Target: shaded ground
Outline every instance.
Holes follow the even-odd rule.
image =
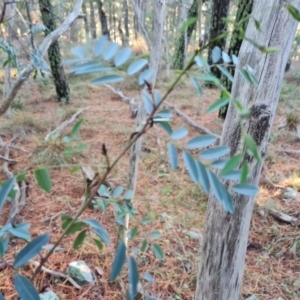
[[[30,222],[32,237],[48,232],[51,236],[51,243],[55,242],[61,232],[61,221],[59,216],[62,212],[73,216],[80,206],[85,188],[84,179],[80,172],[73,174],[69,173],[76,162],[95,167],[103,171],[104,159],[101,153],[101,146],[105,142],[111,161],[121,152],[134,129],[135,120],[130,118],[130,111],[128,105],[123,103],[106,88],[88,85],[86,78],[71,78],[72,104],[66,107],[55,102],[54,89],[49,85],[45,86],[41,83],[29,82],[19,96],[19,110],[15,110],[12,120],[1,119],[0,130],[4,140],[8,140],[15,134],[19,135],[17,145],[27,150],[30,154],[11,149],[11,157],[19,161],[9,167],[14,171],[28,170],[26,179],[29,186],[27,204],[19,216],[18,222]],[[144,137],[144,146],[152,151],[142,153],[140,164],[137,190],[134,205],[138,212],[136,219],[130,221],[133,228],[144,217],[151,217],[152,223],[140,227],[137,237],[129,243],[130,248],[139,247],[144,239],[154,230],[161,230],[163,237],[155,241],[163,248],[165,255],[164,261],[157,260],[149,247],[145,254],[137,258],[140,274],[151,273],[155,280],[154,284],[141,279],[144,288],[147,293],[162,299],[193,299],[195,288],[201,239],[194,239],[189,236],[190,231],[201,235],[204,222],[207,198],[198,187],[193,184],[182,165],[177,172],[172,172],[169,167],[166,149],[168,138],[162,129],[156,127]],[[263,182],[262,188],[258,197],[252,221],[247,255],[243,289],[243,298],[252,294],[262,299],[300,299],[300,237],[299,228],[278,222],[266,213],[267,208],[272,207],[298,217],[299,213],[299,200],[282,200],[282,189]],[[62,280],[44,273],[40,274],[33,284],[40,290],[45,286],[51,286],[61,299],[124,299],[127,275],[125,270],[115,283],[108,282],[114,249],[104,247],[101,253],[88,238],[80,250],[73,250],[72,246],[75,236],[67,236],[61,245],[63,250],[52,255],[45,267],[55,271],[65,272],[69,262],[76,260],[84,260],[94,271],[96,266],[101,269],[101,275],[97,274],[97,283],[86,286],[80,291]],[[300,190],[299,157],[276,151],[282,147],[292,149],[300,149],[300,144],[293,131],[274,129],[266,162],[271,181],[282,186],[287,186]],[[199,98],[190,84],[181,84],[167,101],[174,104],[196,122],[221,135],[222,122],[217,119],[217,113],[205,116],[204,111],[219,96],[216,90],[205,90],[204,96]],[[54,142],[45,146],[43,140],[47,132],[54,129],[79,109],[87,106],[91,107],[81,117],[85,120],[79,135],[78,144],[86,143],[89,147],[83,152],[67,158],[62,155],[62,141]],[[300,96],[298,88],[295,83],[290,83],[284,87],[274,127],[285,122],[287,114],[291,111],[299,113]],[[111,239],[115,244],[117,227],[114,217],[114,212],[110,207],[107,212],[87,210],[82,217],[96,218],[109,232]],[[49,195],[38,188],[33,175],[34,168],[48,163],[53,187]],[[14,271],[10,264],[0,270],[0,291],[4,294],[6,299],[17,299],[12,283]],[[129,153],[121,161],[109,179],[114,185],[126,185]],[[14,258],[15,253],[23,247],[24,243],[18,240],[11,240],[11,248],[1,261],[8,261]],[[139,91],[128,84],[123,84],[122,91],[128,96],[136,96]],[[7,203],[0,217],[0,224],[5,223],[10,206]],[[33,272],[33,267],[27,266],[19,272],[29,278]],[[172,126],[176,128],[182,125],[182,119],[175,117]],[[190,129],[190,137],[198,134],[194,129]],[[67,129],[66,134],[70,133],[71,127]],[[53,161],[59,165],[54,168]],[[1,180],[5,178],[1,173]]]

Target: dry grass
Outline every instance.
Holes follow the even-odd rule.
[[[1,131],[7,130],[7,140],[16,130],[13,126],[26,128],[26,135],[16,143],[22,147],[35,154],[31,157],[24,153],[12,150],[12,158],[18,157],[18,164],[10,166],[16,172],[36,164],[46,164],[60,166],[60,168],[49,167],[53,187],[50,194],[46,194],[38,188],[31,170],[26,179],[30,186],[26,206],[17,221],[32,223],[30,231],[33,237],[48,232],[51,236],[51,243],[55,242],[61,232],[61,222],[58,217],[45,224],[43,220],[61,212],[73,215],[80,206],[85,186],[84,177],[78,172],[72,175],[70,171],[74,165],[79,163],[96,167],[101,172],[105,166],[104,159],[101,153],[101,145],[105,142],[111,161],[119,154],[128,141],[135,125],[135,120],[130,118],[129,106],[117,100],[106,88],[89,86],[83,77],[79,79],[71,78],[71,88],[73,97],[71,106],[63,106],[55,102],[54,90],[47,86],[39,86],[32,83],[27,87],[31,96],[25,100],[26,111],[14,112],[13,119],[1,123]],[[157,230],[163,232],[163,237],[154,241],[164,249],[165,261],[157,260],[149,246],[146,252],[136,257],[141,276],[148,271],[154,276],[155,284],[140,279],[146,293],[164,300],[175,299],[186,300],[193,299],[199,262],[200,240],[191,238],[189,233],[193,232],[202,235],[207,199],[200,189],[191,182],[186,171],[182,166],[176,173],[170,170],[166,153],[167,135],[159,128],[155,128],[144,138],[144,145],[152,151],[142,153],[139,169],[138,183],[134,205],[138,212],[135,218],[131,220],[131,226],[139,225],[138,236],[129,243],[130,251],[135,247],[140,247],[143,240],[149,237],[150,231]],[[285,299],[299,299],[300,273],[300,235],[298,229],[288,224],[280,224],[267,214],[262,217],[260,211],[273,207],[298,217],[299,206],[298,201],[282,201],[281,190],[273,187],[263,186],[259,195],[252,220],[246,263],[243,288],[243,298],[254,293],[262,300]],[[69,262],[82,259],[94,270],[96,266],[103,270],[103,275],[97,275],[98,283],[86,286],[79,291],[60,279],[41,273],[33,283],[39,289],[46,285],[51,287],[61,299],[124,299],[127,282],[126,266],[118,280],[114,283],[108,282],[117,235],[117,228],[114,211],[110,206],[106,213],[87,209],[82,218],[95,218],[107,229],[114,244],[113,248],[105,247],[100,253],[89,238],[79,250],[73,250],[72,246],[75,236],[68,236],[62,243],[63,251],[55,253],[45,266],[58,272],[65,272]],[[200,100],[189,83],[184,83],[172,94],[169,100],[200,124],[219,134],[222,129],[222,123],[217,121],[217,113],[210,115],[203,115],[204,110],[218,97],[218,92],[213,90],[205,90],[204,96]],[[80,142],[90,146],[84,155],[73,157],[71,161],[65,161],[62,153],[66,146],[59,138],[46,144],[41,143],[47,133],[73,114],[78,107],[92,107],[83,116],[85,121],[80,132]],[[284,155],[277,156],[276,146],[286,144],[286,134],[280,134],[270,146],[268,166],[272,179],[282,185],[300,189],[299,161],[296,157]],[[12,265],[0,270],[0,290],[8,300],[17,298],[12,281],[14,274]],[[110,179],[115,185],[126,185],[129,154],[120,161],[117,169],[111,174]],[[6,261],[13,258],[16,252],[24,246],[24,241],[12,240],[8,253],[2,259]],[[284,108],[286,103],[281,101],[278,115],[274,125],[279,124],[285,113]],[[34,271],[30,265],[20,270],[21,274],[30,277]],[[4,223],[10,206],[6,205],[0,217],[0,224]],[[153,222],[143,226],[139,223],[143,217],[149,217]],[[130,96],[136,95],[139,90],[126,90],[125,84],[123,92]],[[175,128],[183,124],[181,120],[176,116],[172,124]],[[47,90],[47,97],[43,96],[43,87]],[[300,143],[294,143],[295,150],[300,147]],[[160,137],[161,147],[157,142],[156,137]],[[191,129],[191,135],[197,134]],[[38,162],[33,160],[39,158]]]

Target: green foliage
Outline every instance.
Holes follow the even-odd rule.
[[[116,251],[114,260],[112,266],[109,280],[112,281],[114,281],[120,273],[122,269],[126,259],[126,247],[124,242],[123,241],[119,243],[119,244]]]
[[[51,181],[48,172],[45,168],[35,169],[35,177],[37,181],[39,186],[45,191],[49,193],[51,190]]]
[[[38,293],[32,283],[26,278],[21,275],[17,274],[16,274],[14,278],[14,282],[15,288],[19,296],[22,297],[22,300],[40,300],[39,294]]]

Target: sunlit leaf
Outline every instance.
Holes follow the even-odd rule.
[[[155,90],[154,93],[154,103],[156,106],[160,104],[161,100],[161,95],[159,90]],[[169,110],[165,109],[166,110],[163,110],[157,113],[157,115],[161,112],[166,111],[170,112],[172,114]],[[171,118],[172,116],[171,117],[167,117],[167,118]]]
[[[145,273],[143,277],[144,279],[152,283],[154,283],[155,282],[153,276],[149,273]]]
[[[229,56],[226,52],[222,51],[222,58],[225,64],[226,63],[230,63],[231,61],[230,57]]]
[[[44,235],[39,236],[34,239],[25,246],[17,255],[14,262],[14,268],[18,268],[22,266],[28,262],[31,259],[41,252],[43,246],[47,244],[50,240],[50,236],[48,234],[44,234]]]
[[[168,153],[171,167],[173,170],[177,170],[178,166],[178,156],[176,146],[175,148],[174,144],[170,143],[168,145]]]
[[[40,300],[40,297],[37,291],[31,282],[26,278],[21,275],[17,274],[16,274],[14,278],[14,282],[15,288],[20,298],[21,296],[22,300]]]
[[[135,259],[131,256],[129,256],[128,259],[128,269],[129,289],[129,293],[131,300],[134,300],[137,293],[138,283],[139,275],[137,265]]]
[[[116,75],[107,75],[93,80],[89,83],[93,84],[101,84],[117,82],[123,81],[123,77]]]
[[[185,23],[181,26],[180,31],[181,32],[183,32],[189,27],[197,22],[197,18],[193,17],[189,18],[188,19],[186,22],[183,22]]]
[[[115,255],[114,261],[113,262],[109,279],[110,281],[114,281],[120,273],[122,269],[126,259],[126,247],[124,242],[122,240],[118,245]]]
[[[147,91],[143,91],[142,94],[142,99],[144,103],[146,112],[149,114],[151,114],[154,108],[153,105],[152,100],[150,95]]]
[[[203,148],[208,146],[214,143],[217,139],[215,136],[207,134],[208,135],[203,135],[193,138],[187,142],[187,148],[190,149]]]
[[[173,117],[173,113],[169,110],[165,109],[163,110],[162,110],[156,113],[155,117],[165,118],[169,119]]]
[[[249,184],[245,183],[243,184],[237,184],[232,186],[232,190],[237,193],[247,196],[254,196],[259,192],[259,188],[256,186]]]
[[[43,189],[45,191],[49,193],[51,190],[51,181],[48,172],[45,168],[39,168],[34,171],[36,180],[37,180],[39,187]]]
[[[88,52],[89,50],[87,46],[79,46],[71,48],[71,53],[79,58],[84,59],[86,56],[87,58]]]
[[[111,69],[110,67],[102,66],[97,66],[99,67],[87,68],[83,70],[79,70],[75,72],[76,75],[91,74],[101,72],[110,71]]]
[[[181,139],[185,137],[188,133],[188,131],[185,127],[181,127],[175,130],[173,130],[173,132],[171,134],[171,138],[175,140]]]
[[[160,246],[156,244],[152,244],[152,248],[155,254],[158,259],[162,260],[164,259],[164,255],[163,251]]]
[[[138,72],[148,64],[148,61],[145,59],[141,59],[139,60],[134,62],[129,66],[127,71],[128,75],[132,75]]]
[[[128,190],[125,192],[124,199],[127,200],[131,200],[133,198],[134,194],[132,190]]]
[[[202,158],[205,159],[216,159],[221,157],[229,153],[230,152],[230,148],[226,146],[217,146],[219,147],[215,147],[208,149],[204,150],[198,155]]]
[[[238,65],[239,64],[239,60],[237,56],[233,54],[232,55],[232,60],[235,65]]]
[[[113,43],[113,42],[109,44],[104,50],[103,55],[102,55],[104,60],[108,61],[113,58],[114,55],[116,54],[119,47],[120,46],[116,43]]]
[[[121,50],[120,50],[117,54],[114,59],[114,63],[116,67],[118,67],[122,65],[130,58],[132,54],[132,50],[129,48],[125,48]]]
[[[122,186],[119,186],[114,190],[113,195],[114,198],[118,198],[122,194],[124,189],[123,188]]]

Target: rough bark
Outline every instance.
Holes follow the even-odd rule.
[[[90,27],[91,31],[92,39],[96,39],[97,38],[96,23],[95,19],[94,4],[94,0],[89,0],[90,8]]]
[[[277,48],[278,52],[274,54],[264,54],[248,42],[244,41],[241,48],[239,57],[241,65],[250,64],[255,70],[255,75],[259,80],[259,86],[249,85],[237,71],[232,89],[232,99],[239,99],[244,106],[251,108],[252,112],[249,120],[242,122],[248,133],[252,135],[263,158],[266,154],[269,136],[278,102],[285,68],[290,50],[298,23],[290,16],[284,7],[285,4],[291,4],[300,10],[300,0],[273,0],[267,1],[255,0],[253,8],[253,14],[260,23],[261,31],[256,30],[253,19],[249,23],[246,35],[257,43]],[[227,214],[211,193],[209,199],[202,248],[200,270],[199,270],[196,294],[195,300],[239,300],[251,217],[256,197],[249,197],[233,194],[235,210],[233,215]],[[243,148],[239,118],[233,105],[230,104],[224,126],[221,143],[230,146],[232,155]],[[248,182],[258,185],[262,165],[256,161],[249,159],[250,176]]]
[[[72,11],[61,25],[54,31],[49,34],[43,41],[37,50],[41,53],[42,58],[43,57],[51,44],[55,40],[61,35],[65,33],[69,28],[77,17],[78,17],[83,0],[77,0]],[[4,99],[4,101],[0,107],[0,117],[3,115],[11,104],[20,89],[24,83],[30,75],[34,70],[34,66],[31,64],[29,64],[17,79],[9,93]]]
[[[62,64],[62,62],[59,44],[56,39],[50,46],[48,50],[48,55],[51,71],[53,77],[56,90],[57,98],[58,101],[64,101],[69,104],[70,100],[70,92],[69,87]],[[50,0],[39,0],[40,9],[42,17],[43,24],[47,27],[49,31],[45,31],[45,36],[56,29],[56,24],[53,12],[53,8]]]
[[[181,70],[184,68],[186,53],[186,49],[190,41],[192,34],[196,27],[196,23],[194,23],[187,27],[186,31],[185,31],[181,33],[179,38],[176,43],[175,50],[172,61],[172,68]],[[187,16],[187,20],[191,18],[197,18],[198,14],[198,4],[199,0],[194,0],[192,6],[189,8]]]
[[[210,22],[210,26],[209,37],[210,41],[214,39],[222,34],[227,32],[227,23],[223,21],[223,18],[227,18],[229,7],[230,0],[213,0],[211,18]],[[223,50],[225,49],[226,41],[226,37],[224,38],[218,39],[218,40],[210,44],[210,46],[208,50],[208,61],[209,65],[213,64],[211,55],[212,53],[212,49],[216,46],[217,46]],[[220,79],[222,74],[220,70],[216,67],[212,67],[211,70],[214,75],[218,78]],[[221,59],[219,63],[222,63]]]
[[[103,7],[103,4],[101,0],[97,0],[96,2],[97,2],[99,18],[101,25],[101,29],[102,35],[106,35],[110,40],[110,33],[108,27],[107,17],[105,11]]]
[[[253,3],[254,0],[240,0],[238,4],[237,12],[235,22],[235,26],[233,30],[232,35],[227,53],[231,56],[233,54],[238,56],[240,48],[242,44],[243,38],[239,32],[245,32],[249,21],[249,17],[252,11]],[[226,76],[222,75],[221,80],[222,84],[230,93],[232,88],[232,82]],[[225,120],[228,108],[228,104],[219,110],[219,117]],[[229,71],[233,76],[235,72],[235,68],[229,68]]]

